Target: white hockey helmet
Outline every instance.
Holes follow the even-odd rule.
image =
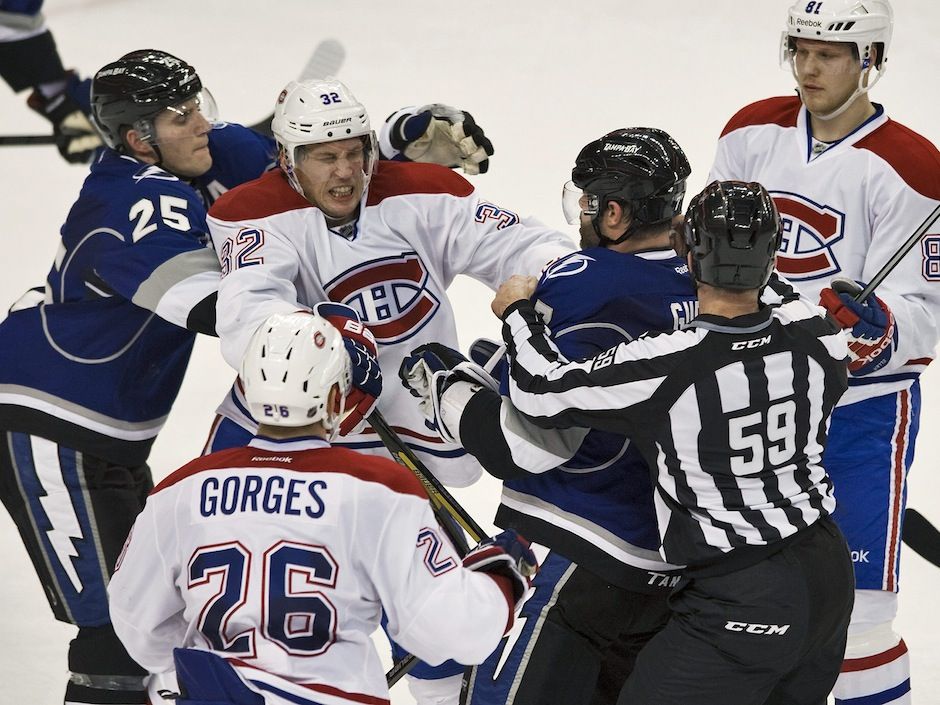
[[[346,396],[352,383],[349,357],[339,331],[325,319],[314,314],[298,312],[290,314],[276,314],[267,319],[254,334],[244,356],[240,373],[246,399],[252,415],[262,424],[295,427],[321,422],[332,440],[338,431]],[[328,404],[330,391],[337,386],[340,397],[334,405]]]
[[[858,89],[846,103],[832,113],[821,118],[828,119],[842,113],[857,96],[869,91],[885,72],[893,27],[893,10],[888,0],[797,0],[788,10],[787,27],[782,36],[781,47],[781,65],[790,69],[796,75],[793,54],[795,47],[794,40],[799,38],[819,41],[849,43],[854,44],[861,71]],[[872,58],[873,47],[875,51],[874,62]],[[867,71],[871,68],[875,69],[874,73]]]
[[[371,126],[367,111],[343,83],[331,78],[300,81],[291,81],[281,92],[277,100],[271,127],[278,145],[283,149],[284,159],[282,166],[294,188],[303,195],[302,191],[294,173],[296,148],[305,145],[323,143],[359,137],[363,138],[366,150],[366,162],[363,170],[366,187],[373,172],[378,154],[376,138]]]

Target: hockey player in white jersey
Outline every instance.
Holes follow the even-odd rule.
[[[445,291],[457,274],[467,274],[495,288],[501,280],[516,270],[536,274],[547,262],[574,249],[569,237],[480,198],[469,181],[439,165],[386,161],[376,164],[377,150],[368,114],[344,84],[334,80],[289,83],[278,99],[272,128],[280,149],[280,168],[223,196],[212,208],[209,219],[213,241],[222,265],[218,326],[224,358],[236,367],[252,333],[270,314],[311,308],[318,301],[331,300],[355,307],[378,341],[380,366],[395,371],[411,348],[434,340],[456,347],[456,321]],[[463,487],[479,478],[480,467],[456,445],[446,444],[430,431],[405,390],[395,385],[383,394],[379,407],[400,435],[443,482]],[[236,388],[219,411],[229,422],[219,432],[230,436],[233,424],[247,434],[255,427]],[[353,436],[345,436],[369,410],[364,407],[344,427],[344,445],[384,454],[380,440],[370,427]]]
[[[455,317],[445,291],[457,274],[466,274],[494,288],[502,279],[517,271],[535,274],[548,262],[575,249],[570,237],[480,198],[471,184],[449,169],[435,164],[384,161],[377,165],[378,150],[367,111],[341,81],[290,82],[277,99],[272,129],[279,146],[279,169],[222,196],[209,213],[209,226],[222,269],[217,328],[224,358],[236,367],[253,332],[269,315],[313,308],[316,303],[332,300],[355,308],[378,342],[380,367],[396,371],[411,348],[431,340],[457,347]],[[404,388],[390,384],[377,405],[393,428],[443,483],[463,487],[477,480],[483,470],[460,446],[443,442],[427,425]],[[247,409],[238,383],[219,408],[221,418],[210,437],[209,449],[243,445],[257,424]],[[419,703],[456,702],[463,667],[456,663],[429,672],[423,664],[412,670],[409,685]],[[370,395],[362,395],[343,424],[343,446],[386,456],[387,452],[371,427],[357,428],[376,402]]]
[[[389,702],[384,675],[370,637],[385,610],[389,634],[414,653],[435,663],[451,657],[469,665],[484,660],[512,624],[514,608],[527,590],[537,563],[525,539],[506,531],[470,552],[461,563],[430,509],[426,493],[413,475],[391,461],[330,445],[340,425],[342,401],[350,388],[350,359],[338,330],[317,314],[293,313],[268,318],[249,342],[241,373],[249,409],[263,424],[248,446],[200,457],[170,475],[154,489],[129,538],[109,588],[112,622],[131,656],[151,673],[150,693],[182,693],[176,703],[248,703],[334,705]]]
[[[710,179],[739,179],[762,182],[772,194],[785,226],[777,266],[806,296],[819,299],[846,329],[851,341],[850,387],[833,414],[824,463],[834,482],[838,508],[833,516],[847,537],[854,560],[857,593],[844,666],[835,690],[836,702],[911,703],[907,647],[891,626],[897,610],[898,570],[907,473],[912,461],[920,408],[919,375],[934,356],[940,315],[940,227],[936,224],[868,299],[854,302],[859,284],[869,281],[940,202],[940,154],[929,141],[888,117],[883,106],[872,102],[868,92],[886,71],[894,19],[888,0],[799,0],[790,8],[782,45],[782,60],[795,77],[799,96],[765,99],[741,109],[723,129]]]

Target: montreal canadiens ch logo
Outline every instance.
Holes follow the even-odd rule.
[[[800,195],[786,192],[770,192],[779,212],[783,227],[783,237],[777,260],[777,269],[792,280],[807,280],[830,276],[842,270],[832,248],[844,235],[844,214],[829,207],[818,204]]]
[[[415,252],[407,252],[400,255],[372,260],[347,271],[324,286],[329,298],[357,309],[378,342],[386,344],[401,342],[413,336],[434,316],[440,305],[439,299],[427,289],[428,272]]]

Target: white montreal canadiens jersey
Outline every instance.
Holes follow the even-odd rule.
[[[209,227],[222,266],[217,325],[224,357],[236,370],[253,332],[269,315],[307,309],[326,299],[356,308],[376,338],[385,383],[378,405],[385,418],[443,482],[463,487],[478,478],[482,469],[457,446],[444,443],[426,425],[416,400],[397,380],[400,362],[414,348],[431,341],[458,348],[455,317],[445,291],[458,274],[469,275],[494,289],[512,274],[537,275],[545,264],[575,249],[569,237],[479,198],[471,184],[453,171],[434,164],[380,162],[363,200],[355,230],[345,236],[329,229],[322,213],[294,191],[279,171],[273,171],[220,197],[209,213]],[[253,425],[237,387],[220,409],[220,413],[251,429]],[[364,433],[342,438],[342,444],[365,451],[384,452],[376,434],[368,427]]]
[[[383,609],[388,618],[388,634],[409,651],[435,665],[448,658],[476,665],[494,650],[511,621],[509,588],[490,575],[464,569],[451,544],[438,528],[421,485],[408,471],[385,459],[367,456],[312,438],[283,441],[255,438],[248,447],[227,450],[197,459],[164,479],[152,492],[129,537],[108,590],[113,625],[132,658],[153,674],[171,674],[174,646],[209,650],[227,659],[247,683],[277,703],[340,705],[389,703],[384,673],[370,636],[378,627]]]
[[[940,155],[930,141],[887,117],[881,105],[876,105],[876,114],[843,140],[814,152],[807,116],[798,96],[765,99],[742,109],[725,127],[709,179],[759,181],[770,191],[783,220],[784,234],[777,262],[778,270],[814,301],[835,276],[869,282],[940,202]],[[876,373],[851,380],[840,406],[909,387],[932,358],[937,344],[940,315],[940,224],[936,223],[875,291],[895,314],[898,335],[890,363]]]

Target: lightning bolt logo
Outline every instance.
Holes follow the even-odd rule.
[[[63,569],[76,592],[81,592],[83,585],[74,566],[72,559],[79,556],[74,542],[84,538],[78,518],[74,509],[68,489],[65,485],[59,460],[57,445],[52,441],[32,436],[31,442],[35,468],[38,480],[46,493],[39,501],[47,517],[49,526],[45,533]]]
[[[528,593],[517,611],[516,618],[511,629],[504,638],[502,651],[493,673],[493,681],[497,680],[508,659],[516,645],[522,635],[529,618],[522,614],[525,604],[531,600],[536,592],[533,587]],[[540,565],[544,563],[550,551],[547,547],[533,543],[529,545],[535,554]],[[555,603],[553,599],[549,606]],[[543,616],[544,611],[538,615]]]

